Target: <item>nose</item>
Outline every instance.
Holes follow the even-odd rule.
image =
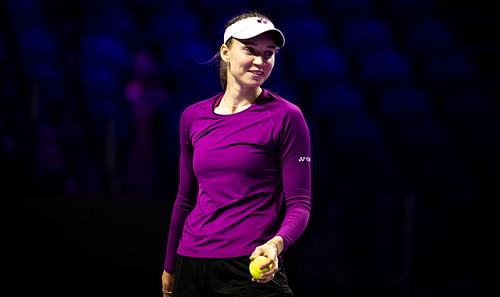
[[[258,55],[256,55],[254,59],[254,64],[258,64],[257,65],[263,64],[264,60],[262,56]]]

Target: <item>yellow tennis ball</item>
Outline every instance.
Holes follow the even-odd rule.
[[[271,264],[263,269],[260,269],[261,266],[269,261],[268,257],[262,256],[257,256],[255,259],[250,262],[249,267],[250,274],[256,279],[257,279],[261,278],[261,274],[268,271],[272,268],[272,264]]]

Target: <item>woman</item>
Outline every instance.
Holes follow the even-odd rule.
[[[180,123],[180,180],[178,192],[172,213],[162,282],[163,296],[293,296],[282,263],[282,254],[305,230],[310,214],[311,199],[310,136],[301,109],[271,91],[261,88],[273,70],[277,50],[284,46],[285,40],[283,35],[265,15],[255,12],[241,14],[229,21],[225,29],[224,40],[217,55],[220,63],[220,77],[224,92],[213,97],[193,104],[184,110]],[[261,268],[271,268],[258,279],[251,278],[248,268],[250,261],[262,254],[269,259]]]

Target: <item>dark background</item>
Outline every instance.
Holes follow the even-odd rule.
[[[206,62],[215,54],[221,42],[224,22],[243,11],[257,9],[268,15],[285,34],[287,43],[278,55],[275,70],[265,85],[301,107],[311,130],[313,149],[313,206],[311,220],[303,236],[285,254],[285,265],[296,296],[462,296],[499,295],[495,286],[497,244],[493,243],[499,228],[494,201],[498,199],[499,139],[499,13],[486,1],[376,0],[326,1],[223,1],[190,0],[186,1],[65,1],[8,0],[0,2],[0,147],[2,252],[3,288],[13,290],[12,296],[161,296],[160,280],[171,208],[177,190],[178,130],[179,113],[188,105],[221,91],[216,67]]]

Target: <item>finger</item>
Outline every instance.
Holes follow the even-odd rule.
[[[261,274],[261,278],[271,278],[271,279],[275,277],[273,276],[277,273],[278,269],[273,269],[267,272],[265,272]]]
[[[259,255],[264,255],[266,251],[265,247],[261,246],[259,246],[255,248],[254,253],[254,254]]]
[[[274,279],[274,275],[272,275],[268,277],[263,277],[259,279],[256,280],[256,282],[264,284],[265,283],[267,283],[273,280]]]
[[[259,256],[261,256],[265,254],[261,249],[257,248],[252,254],[251,253],[250,260],[252,260]]]
[[[275,262],[271,259],[270,258],[268,262],[267,260],[267,262],[263,264],[259,267],[261,270],[269,268],[270,270],[271,268],[277,266],[272,262]]]

